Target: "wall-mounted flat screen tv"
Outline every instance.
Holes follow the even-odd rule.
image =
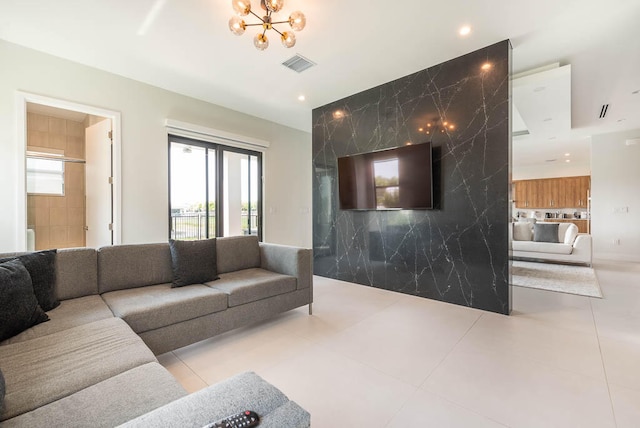
[[[423,143],[384,150],[359,154],[338,158],[339,198],[339,205],[341,210],[392,210],[403,209],[412,210],[433,208],[432,148],[431,143]]]

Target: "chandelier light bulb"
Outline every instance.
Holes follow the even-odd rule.
[[[284,0],[265,0],[265,5],[267,10],[275,13],[279,12],[282,8],[284,4]]]
[[[282,43],[286,48],[290,48],[294,46],[296,42],[296,38],[294,33],[292,32],[283,32],[281,37]]]
[[[228,25],[231,32],[235,35],[239,36],[245,33],[248,27],[254,27],[261,32],[254,36],[254,46],[259,50],[264,50],[268,48],[269,44],[267,33],[272,30],[280,36],[283,47],[290,48],[296,45],[296,36],[294,32],[304,30],[306,23],[306,17],[302,12],[298,11],[293,12],[287,18],[275,16],[277,12],[281,11],[284,5],[284,0],[260,0],[259,4],[267,13],[259,15],[252,11],[251,0],[232,0],[232,5],[235,15],[229,20]],[[287,24],[291,27],[284,31]],[[252,15],[246,18],[242,18],[248,15]]]
[[[251,10],[251,7],[250,0],[232,0],[232,6],[234,10],[235,13],[240,16],[245,16],[249,14]]]
[[[254,38],[254,45],[258,50],[262,51],[268,48],[269,44],[268,38],[264,35],[262,33],[258,33]]]
[[[290,15],[289,19],[289,23],[291,27],[294,31],[299,31],[303,30],[306,24],[306,19],[305,15],[301,12],[299,11],[295,11]]]
[[[241,17],[233,16],[229,21],[229,28],[232,33],[238,36],[244,34],[246,27],[245,21],[240,18]]]

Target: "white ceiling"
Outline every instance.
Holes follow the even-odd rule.
[[[495,0],[489,1],[450,0],[437,3],[420,0],[406,0],[392,7],[391,2],[378,0],[322,1],[286,0],[282,15],[285,19],[293,10],[301,10],[307,15],[307,27],[297,35],[297,46],[286,50],[274,36],[267,51],[258,52],[252,45],[253,29],[240,37],[230,34],[227,23],[232,14],[231,0],[0,0],[0,38],[22,45],[306,131],[311,129],[311,109],[503,40],[511,39],[513,46],[513,72],[517,73],[551,63],[571,64],[572,130],[550,146],[533,135],[514,139],[514,166],[533,161],[532,154],[546,159],[554,151],[565,152],[570,145],[585,146],[585,139],[591,134],[640,128],[640,94],[632,95],[640,86],[640,2],[636,0]],[[300,74],[284,68],[280,63],[298,53],[319,64]],[[602,103],[610,103],[608,118],[600,120],[598,116]],[[460,37],[457,30],[464,24],[472,26],[471,35]],[[150,22],[143,35],[138,34],[145,21]],[[297,101],[300,94],[306,95],[306,102]],[[155,8],[155,19],[146,19]],[[252,0],[255,10],[259,1]]]

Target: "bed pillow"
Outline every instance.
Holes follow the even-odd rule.
[[[171,253],[173,278],[172,287],[179,287],[194,284],[200,284],[219,279],[217,271],[216,238],[202,240],[190,241],[169,240]]]
[[[49,320],[49,318],[39,305],[34,292],[31,279],[29,273],[20,260],[14,259],[0,264],[0,342],[16,335],[29,328],[42,322]]]
[[[559,243],[558,234],[559,223],[548,224],[540,223],[535,223],[534,226],[534,241],[538,242]]]
[[[56,272],[56,268],[55,264],[56,260],[57,250],[53,249],[25,254],[17,257],[0,259],[0,263],[16,258],[20,260],[29,273],[32,282],[34,293],[40,306],[44,311],[48,311],[57,307],[60,303],[55,294]]]

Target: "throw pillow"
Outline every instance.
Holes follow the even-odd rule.
[[[557,223],[552,224],[536,223],[534,226],[534,242],[540,242],[559,243],[558,234],[558,230],[559,224]]]
[[[217,271],[216,238],[203,240],[189,241],[170,240],[170,248],[172,260],[172,264],[173,278],[172,287],[179,287],[194,284],[198,284],[219,279]]]
[[[513,224],[513,240],[518,241],[532,241],[532,223],[526,222],[518,222]]]
[[[16,335],[29,328],[42,322],[49,320],[49,318],[39,305],[34,293],[31,279],[29,273],[20,260],[15,259],[0,264],[0,341],[4,340]]]
[[[57,249],[30,253],[16,257],[10,258],[0,259],[0,263],[16,258],[20,260],[29,273],[31,278],[34,292],[40,306],[44,311],[48,311],[57,307],[60,303],[55,294],[56,272],[55,260],[56,262]]]
[[[564,236],[564,244],[568,244],[573,245],[574,242],[577,237],[579,232],[578,228],[574,223],[570,223],[569,227],[568,227]]]

